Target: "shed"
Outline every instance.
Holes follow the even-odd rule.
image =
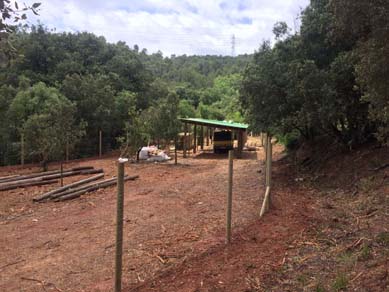
[[[244,144],[244,138],[246,134],[248,126],[247,124],[238,123],[226,121],[213,120],[197,118],[181,118],[180,120],[184,123],[185,127],[185,135],[188,130],[188,125],[194,125],[194,151],[196,154],[197,146],[197,139],[196,135],[197,131],[197,126],[200,126],[202,128],[201,135],[204,135],[203,126],[207,127],[207,133],[209,129],[213,130],[217,128],[229,130],[236,132],[238,137],[238,157],[241,157],[242,152]],[[186,156],[185,149],[184,150],[184,156]]]

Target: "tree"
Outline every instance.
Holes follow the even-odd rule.
[[[363,100],[369,105],[369,118],[376,126],[376,137],[384,144],[389,145],[389,87],[386,76],[389,74],[389,46],[387,40],[389,36],[389,2],[384,0],[340,0],[331,2],[331,7],[335,17],[335,25],[334,30],[335,40],[344,39],[348,39],[353,45],[352,49],[358,58],[356,66],[356,77],[358,84],[363,94]]]
[[[16,50],[13,45],[8,36],[15,31],[16,24],[24,21],[28,18],[26,12],[30,10],[36,15],[38,15],[39,7],[42,3],[33,3],[31,7],[23,3],[23,7],[19,7],[18,1],[0,0],[0,60],[0,67],[9,65],[10,59],[16,55]],[[13,25],[10,24],[12,21]]]
[[[16,130],[25,137],[26,151],[28,158],[41,161],[44,168],[50,160],[63,159],[66,150],[66,146],[72,149],[84,134],[85,125],[83,122],[76,124],[75,119],[75,105],[59,92],[57,89],[48,87],[43,83],[38,83],[32,87],[19,92],[10,106],[8,115],[15,123],[14,125]]]

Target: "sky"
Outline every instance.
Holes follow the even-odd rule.
[[[149,53],[154,53],[160,50],[164,56],[177,55],[236,55],[255,52],[262,40],[273,40],[272,29],[274,24],[278,21],[285,21],[292,31],[298,30],[299,24],[298,16],[301,10],[308,5],[309,0],[147,0],[77,0],[35,0],[26,3],[38,2],[42,3],[39,17],[30,16],[29,23],[35,23],[39,21],[50,29],[54,29],[58,32],[92,32],[99,36],[104,36],[108,42],[124,41],[132,48],[136,43],[140,49],[146,48]],[[235,36],[235,49],[233,50],[233,36]]]

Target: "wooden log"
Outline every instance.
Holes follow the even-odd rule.
[[[92,166],[78,166],[80,167],[75,167],[70,169],[71,171],[86,170],[90,170],[95,168]]]
[[[77,187],[81,185],[86,184],[90,182],[95,181],[105,176],[103,175],[105,174],[98,174],[98,175],[72,183],[68,184],[64,186],[45,193],[37,197],[33,198],[34,203],[35,202],[38,202],[49,198],[51,196],[55,194],[60,193],[64,191],[72,188]]]
[[[81,171],[66,171],[68,172],[64,172],[61,174],[61,173],[49,175],[48,176],[44,176],[43,175],[42,180],[47,180],[61,178],[61,176],[62,174],[62,177],[66,177],[70,176],[79,175],[81,174]]]
[[[4,177],[0,182],[1,183],[16,181],[18,181],[28,179],[45,176],[54,174],[58,174],[62,171],[58,170],[52,170],[54,171],[49,171],[22,175],[9,176],[8,178]],[[65,172],[74,171],[78,171],[91,170],[95,167],[91,166],[81,166],[83,167],[78,167],[72,168],[69,170],[65,170]]]
[[[5,186],[0,188],[0,191],[4,191],[18,188],[22,187],[22,188],[30,186],[36,186],[50,184],[58,183],[58,180],[52,179],[54,180],[48,180],[42,181],[44,180],[36,181],[31,181],[25,182],[22,184],[13,185]]]
[[[7,179],[3,179],[1,182],[1,183],[17,181],[27,179],[38,177],[51,174],[55,174],[61,172],[58,170],[54,170],[56,171],[51,171],[36,173],[34,173],[26,175],[20,175],[13,177],[11,177]]]
[[[49,199],[53,200],[62,196],[65,196],[75,192],[87,189],[91,187],[92,186],[99,184],[115,181],[116,180],[115,176],[114,178],[107,179],[102,181],[96,182],[89,184],[80,186],[73,188],[68,189],[61,192],[50,195]]]
[[[90,174],[95,174],[102,173],[105,171],[102,169],[89,169],[87,170],[81,170],[81,174],[83,175]]]
[[[66,177],[81,174],[81,171],[70,171],[62,173],[58,173],[44,176],[36,177],[20,180],[0,183],[0,190],[8,189],[8,187],[22,185],[29,183],[47,180],[57,179],[62,177]]]
[[[102,183],[95,184],[89,187],[79,191],[76,191],[72,193],[65,195],[59,197],[54,200],[56,202],[68,200],[72,199],[77,198],[86,193],[94,191],[101,188],[104,188],[117,184],[117,179],[115,178],[114,177],[113,181]],[[134,180],[140,176],[136,175],[134,176],[128,176],[124,178],[124,181],[133,180]]]
[[[4,181],[6,181],[10,179],[14,179],[20,176],[21,175],[16,174],[18,175],[13,175],[2,177],[0,177],[0,183]]]
[[[26,180],[14,181],[10,182],[0,183],[0,190],[4,190],[9,188],[10,187],[14,186],[23,185],[29,183],[37,182],[42,181],[42,178],[38,177],[39,178],[24,179]]]

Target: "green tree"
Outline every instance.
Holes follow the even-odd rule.
[[[25,137],[26,151],[28,159],[41,161],[45,169],[48,161],[58,159],[63,159],[67,144],[70,150],[74,147],[84,133],[84,123],[75,124],[75,105],[60,93],[57,89],[48,87],[43,83],[39,83],[25,90],[19,91],[9,108],[8,116],[15,122],[14,126],[17,131]]]

